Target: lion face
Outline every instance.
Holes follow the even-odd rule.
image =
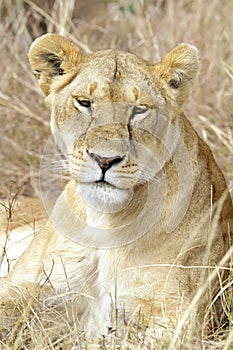
[[[138,188],[156,180],[156,176],[166,163],[170,160],[175,149],[179,138],[179,118],[182,104],[186,97],[197,69],[197,58],[196,49],[186,44],[182,44],[172,51],[158,64],[154,65],[132,54],[110,50],[99,51],[87,57],[83,57],[74,45],[62,37],[52,34],[48,34],[35,41],[30,50],[29,57],[32,69],[39,80],[40,85],[46,94],[52,110],[51,121],[52,131],[57,144],[68,159],[70,172],[78,184],[77,189],[89,206],[101,211],[112,212],[121,210],[129,204]]]

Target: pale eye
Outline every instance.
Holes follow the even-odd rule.
[[[132,119],[136,118],[137,120],[145,118],[149,114],[150,110],[147,106],[143,105],[137,105],[139,106],[135,106],[132,108],[131,115],[130,119]]]
[[[144,105],[140,105],[138,106],[134,106],[132,111],[134,115],[139,114],[141,114],[147,111],[149,109]]]
[[[91,107],[91,101],[90,101],[87,99],[75,98],[74,103],[75,108],[76,108],[81,111],[88,111]]]

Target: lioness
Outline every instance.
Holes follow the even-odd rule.
[[[97,338],[124,323],[137,324],[140,317],[148,329],[175,328],[180,321],[188,318],[187,312],[192,304],[191,320],[202,321],[207,306],[219,286],[216,276],[223,281],[226,277],[215,266],[226,266],[228,258],[224,256],[231,244],[230,220],[233,216],[232,204],[224,178],[209,148],[200,138],[182,112],[182,106],[188,95],[198,68],[198,56],[196,47],[182,43],[170,52],[157,65],[131,54],[112,49],[99,51],[84,57],[75,45],[63,37],[55,34],[47,34],[35,40],[30,49],[29,56],[30,66],[46,96],[46,103],[51,107],[51,130],[58,147],[66,157],[71,179],[57,200],[46,224],[41,228],[9,274],[2,282],[1,300],[16,299],[23,295],[38,292],[38,285],[43,287],[45,296],[73,291],[78,295],[79,311],[82,318],[82,327],[89,339]]]

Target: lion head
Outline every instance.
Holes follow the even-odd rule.
[[[96,209],[111,212],[122,210],[131,202],[140,187],[145,185],[152,181],[172,156],[179,140],[179,120],[182,105],[189,93],[190,87],[198,68],[197,48],[187,44],[181,44],[173,50],[158,64],[153,64],[133,54],[123,52],[113,49],[99,51],[84,57],[75,45],[63,37],[55,34],[48,34],[41,37],[34,42],[29,53],[29,60],[33,71],[43,91],[52,110],[51,121],[52,132],[57,144],[68,159],[70,172],[79,186],[83,199]]]

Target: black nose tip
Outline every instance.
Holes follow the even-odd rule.
[[[100,155],[90,152],[87,151],[90,157],[96,161],[104,173],[113,165],[121,162],[124,158],[124,155],[123,157],[119,156],[109,157],[101,157]]]

